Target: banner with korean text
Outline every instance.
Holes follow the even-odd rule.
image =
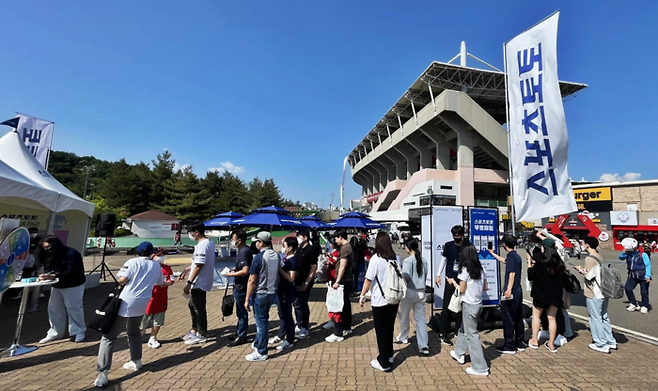
[[[33,117],[17,113],[19,119],[17,128],[16,129],[30,152],[46,169],[48,156],[52,143],[52,139],[54,128],[54,122],[48,121]]]
[[[507,88],[509,111],[508,127],[510,142],[509,160],[512,171],[515,212],[517,221],[525,221],[553,215],[569,213],[577,210],[567,169],[568,151],[568,136],[557,71],[557,31],[559,11],[505,44],[505,64],[508,83]]]

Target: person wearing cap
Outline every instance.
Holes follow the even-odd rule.
[[[147,344],[151,348],[158,349],[161,345],[157,338],[158,333],[165,322],[165,313],[167,309],[168,295],[168,287],[174,284],[172,268],[164,263],[165,259],[164,253],[164,249],[158,247],[150,258],[155,261],[160,265],[164,281],[162,285],[157,285],[153,287],[152,295],[147,307],[140,327],[143,336],[147,328],[151,328],[151,334]]]
[[[298,263],[297,274],[295,282],[296,290],[296,297],[294,303],[296,323],[296,327],[295,331],[299,339],[303,339],[309,336],[310,309],[308,304],[310,293],[313,287],[315,274],[317,269],[318,254],[309,242],[309,230],[300,230],[296,233],[299,246],[295,255]]]
[[[649,297],[649,285],[652,277],[651,268],[651,264],[649,256],[645,253],[639,253],[637,240],[633,238],[624,238],[621,243],[624,248],[624,252],[619,255],[619,260],[626,260],[628,277],[624,288],[629,302],[627,309],[630,312],[638,310],[643,314],[647,314],[650,308]],[[637,285],[640,285],[641,302],[637,302],[634,291]]]
[[[41,339],[39,343],[46,343],[63,338],[66,331],[67,317],[69,337],[75,337],[75,342],[84,342],[86,330],[84,315],[83,300],[85,288],[86,277],[81,254],[76,250],[63,244],[60,239],[52,235],[44,238],[38,246],[36,254],[37,264],[43,267],[45,271],[37,277],[39,281],[58,279],[58,282],[52,285],[48,307],[48,314],[50,327],[45,338]]]
[[[183,290],[184,295],[189,295],[189,299],[188,304],[190,311],[192,322],[192,327],[190,331],[182,337],[186,345],[192,345],[206,342],[207,320],[206,300],[207,292],[211,290],[213,285],[215,254],[215,243],[209,240],[205,235],[205,227],[201,222],[188,227],[188,234],[190,239],[197,242],[195,246],[191,264],[179,277],[179,281],[185,281],[187,278],[186,284]]]
[[[246,356],[246,361],[265,361],[268,357],[268,330],[269,312],[270,308],[274,303],[279,281],[280,259],[280,255],[272,249],[272,241],[271,234],[265,231],[261,231],[253,238],[259,251],[253,258],[249,274],[250,273],[244,307],[248,311],[250,311],[249,302],[253,293],[254,297],[254,315],[257,331],[256,337],[252,345],[253,352]]]
[[[95,387],[105,387],[108,382],[108,373],[111,367],[115,342],[118,336],[125,328],[127,332],[131,361],[124,364],[123,368],[130,371],[138,371],[142,366],[142,344],[140,326],[147,307],[151,298],[153,287],[157,285],[163,285],[163,277],[160,265],[151,258],[154,253],[154,246],[149,242],[141,242],[136,249],[136,253],[140,256],[127,260],[117,274],[118,285],[124,286],[119,296],[122,301],[116,318],[110,330],[102,335],[99,347],[97,366],[98,376],[94,383]]]

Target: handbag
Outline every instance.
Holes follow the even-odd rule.
[[[221,306],[222,314],[222,321],[224,321],[224,318],[232,315],[234,310],[235,300],[233,295],[227,295],[229,285],[227,280],[224,296],[222,300],[222,308]]]
[[[120,298],[120,294],[124,286],[117,284],[109,294],[108,296],[101,306],[95,311],[93,320],[89,323],[88,327],[104,334],[108,333],[111,329],[115,321],[122,302]]]
[[[565,290],[569,293],[575,294],[579,294],[582,290],[582,288],[579,280],[576,276],[572,274],[567,270],[566,272],[569,278],[569,285],[568,283],[566,287],[565,285]]]
[[[338,289],[334,289],[330,283],[327,283],[327,289],[326,304],[328,312],[335,313],[340,313],[343,311],[344,301],[343,297],[344,295],[344,285],[339,285]]]
[[[455,313],[457,313],[461,312],[462,306],[462,296],[457,289],[455,292],[452,296],[448,307],[449,310]]]

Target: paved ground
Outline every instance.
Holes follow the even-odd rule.
[[[222,321],[219,309],[222,292],[209,293],[209,326],[214,337],[204,346],[187,347],[177,338],[188,330],[190,320],[186,302],[181,296],[179,285],[171,288],[167,323],[161,332],[162,349],[153,350],[144,345],[144,368],[138,373],[129,373],[121,368],[121,364],[129,360],[125,335],[120,337],[115,355],[108,390],[202,390],[219,389],[242,390],[354,390],[367,388],[371,390],[452,390],[456,389],[489,390],[515,389],[528,390],[656,390],[658,386],[658,365],[654,359],[658,353],[658,347],[616,334],[620,346],[619,350],[608,356],[589,350],[590,334],[582,323],[576,322],[578,336],[554,355],[543,348],[501,358],[493,347],[501,342],[502,330],[481,332],[486,357],[492,367],[489,378],[470,378],[439,344],[436,333],[430,333],[430,357],[420,357],[415,345],[396,345],[396,359],[392,373],[375,372],[368,363],[376,354],[376,344],[369,305],[361,309],[354,303],[355,320],[354,335],[338,345],[325,343],[323,338],[329,333],[319,327],[326,319],[323,288],[315,288],[312,297],[312,336],[296,343],[294,350],[284,353],[273,353],[268,361],[260,363],[247,363],[243,357],[251,351],[248,345],[229,348],[223,338],[234,331],[235,316]],[[0,359],[0,390],[88,390],[96,375],[95,366],[99,334],[89,330],[87,342],[78,344],[64,340],[50,343],[25,356]],[[22,341],[24,345],[32,345],[45,335],[48,326],[45,302],[38,312],[27,314]],[[17,301],[5,300],[0,306],[0,346],[5,347],[11,343],[18,307]],[[85,308],[88,318],[112,286],[106,283],[85,293]],[[276,328],[276,316],[273,308],[270,330]]]

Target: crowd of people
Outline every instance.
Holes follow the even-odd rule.
[[[332,331],[324,340],[328,343],[339,343],[352,334],[352,294],[358,295],[361,307],[370,298],[378,354],[370,366],[381,371],[390,371],[394,362],[394,343],[409,344],[411,310],[415,323],[417,348],[420,354],[430,355],[425,296],[429,265],[421,255],[418,241],[409,236],[403,244],[408,256],[403,260],[394,251],[392,238],[385,231],[376,234],[374,250],[367,246],[367,236],[360,234],[351,237],[342,229],[328,237],[326,271],[327,291],[342,290],[342,309],[328,313],[329,320],[323,328]],[[249,361],[267,361],[270,347],[282,351],[292,349],[296,340],[309,337],[309,297],[318,273],[319,244],[312,241],[310,231],[301,230],[283,240],[281,252],[274,251],[270,232],[260,231],[248,247],[246,231],[235,230],[230,241],[238,250],[234,268],[225,275],[233,278],[237,323],[228,345],[236,346],[248,343],[249,312],[253,312],[256,334],[251,346],[252,352],[244,358]],[[553,354],[573,335],[566,310],[569,294],[577,291],[560,247],[556,241],[538,234],[533,237],[534,244],[527,253],[526,281],[532,298],[532,324],[530,338],[524,339],[522,260],[515,250],[518,240],[511,235],[504,235],[501,240],[506,255],[505,259],[490,249],[491,254],[505,265],[501,302],[504,342],[495,349],[504,355],[540,348],[539,339],[547,339],[543,346]],[[174,282],[173,269],[165,263],[162,251],[143,241],[136,249],[137,257],[128,259],[117,274],[122,303],[112,327],[102,335],[99,347],[96,386],[107,385],[116,338],[123,331],[127,331],[131,360],[122,367],[133,372],[141,369],[143,336],[150,329],[147,347],[159,349],[158,333],[165,323],[168,289]],[[483,308],[482,297],[488,286],[478,249],[467,240],[462,225],[451,228],[453,240],[443,245],[443,267],[436,276],[435,285],[443,291],[443,304],[438,331],[442,345],[453,348],[449,355],[463,366],[467,352],[473,364],[465,370],[470,375],[487,377],[490,369],[484,355],[478,332],[478,322]],[[84,342],[86,330],[83,307],[85,273],[80,253],[66,246],[55,236],[47,236],[36,245],[35,262],[44,268],[38,280],[58,279],[51,292],[48,309],[50,328],[41,344],[64,338],[68,319],[68,334],[77,342]],[[212,289],[215,270],[215,243],[207,238],[202,223],[188,227],[188,235],[196,244],[190,265],[179,276],[190,311],[191,329],[181,337],[186,345],[204,344],[208,337],[207,292]],[[617,347],[608,315],[609,296],[596,237],[587,237],[581,243],[587,254],[582,265],[572,267],[584,277],[584,289],[593,343],[589,345],[591,350],[608,354]],[[624,287],[630,303],[628,311],[650,309],[648,287],[651,280],[651,264],[646,253],[641,253],[634,238],[621,241],[625,249],[619,257],[627,262],[628,275]],[[276,302],[280,328],[273,337],[269,336],[270,309]],[[359,263],[367,263],[362,289],[358,291]],[[403,282],[404,294],[393,293],[396,275]],[[641,290],[641,301],[636,300],[633,291],[638,284]],[[395,320],[399,318],[399,334],[394,336]],[[457,310],[450,303],[459,296]]]

